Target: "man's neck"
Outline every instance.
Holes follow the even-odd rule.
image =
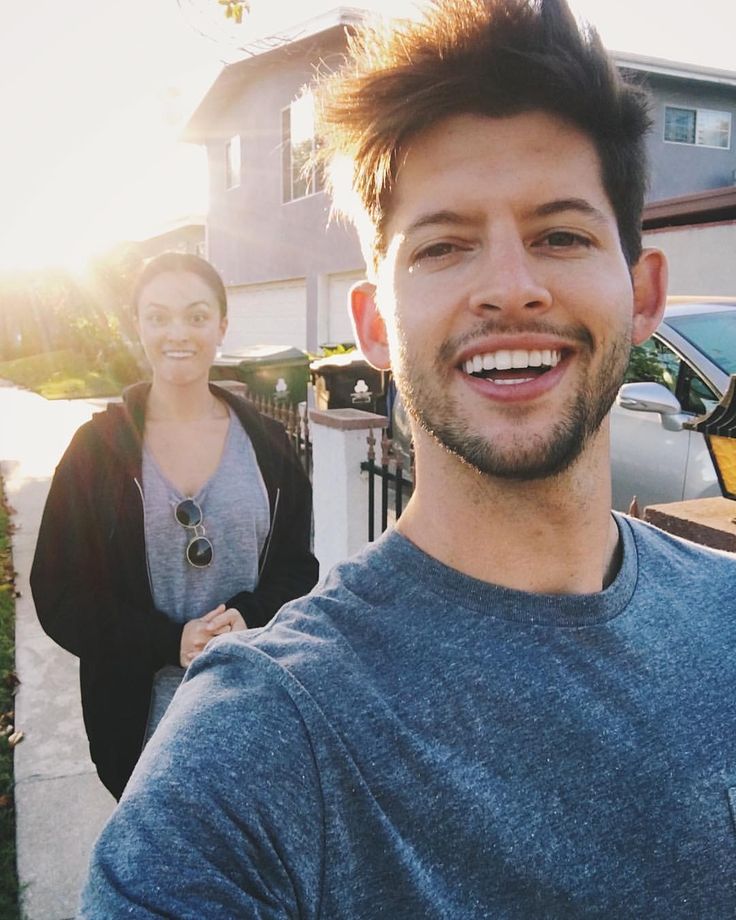
[[[476,472],[439,448],[430,450],[427,457],[417,456],[417,480],[414,494],[396,528],[424,551],[456,570],[493,584],[534,593],[575,594],[598,592],[614,578],[620,564],[618,530],[610,512],[611,495],[607,437],[601,436],[569,471],[549,479],[525,482],[492,479]]]

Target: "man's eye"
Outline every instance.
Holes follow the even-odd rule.
[[[203,325],[207,320],[207,315],[203,313],[197,313],[192,315],[191,319],[194,325]]]
[[[552,248],[570,248],[576,246],[590,247],[591,241],[586,237],[571,231],[554,231],[546,235],[542,241],[543,243]]]
[[[415,257],[415,262],[426,260],[435,260],[440,259],[456,251],[460,248],[455,244],[447,242],[442,242],[429,245],[418,252]]]

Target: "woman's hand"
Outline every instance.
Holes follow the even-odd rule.
[[[247,629],[247,625],[239,611],[234,608],[227,608],[221,603],[218,607],[199,618],[188,621],[183,628],[180,649],[180,663],[182,667],[187,667],[195,657],[203,651],[207,644],[214,636],[237,630]]]

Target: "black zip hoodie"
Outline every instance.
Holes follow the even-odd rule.
[[[44,511],[31,573],[31,587],[39,619],[46,633],[66,650],[79,657],[82,706],[91,755],[103,784],[118,799],[140,754],[155,671],[167,664],[178,665],[182,627],[154,608],[146,560],[141,484],[141,455],[145,407],[150,385],[143,382],[125,390],[123,404],[113,403],[78,429],[55,471]],[[311,488],[281,424],[258,414],[247,402],[212,384],[211,391],[231,407],[250,437],[269,497],[271,525],[260,563],[259,584],[253,592],[241,592],[225,602],[240,611],[249,627],[264,626],[285,602],[308,592],[318,579],[318,565],[309,548],[311,523]]]

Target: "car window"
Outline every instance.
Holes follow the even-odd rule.
[[[624,382],[655,382],[663,385],[679,399],[683,411],[700,415],[714,407],[718,401],[718,397],[715,393],[690,366],[686,363],[668,346],[656,337],[652,337],[641,344],[633,347]]]
[[[667,323],[727,374],[736,373],[736,309],[720,312],[701,312],[679,316],[667,316]]]
[[[643,343],[632,348],[630,359],[625,378],[625,383],[636,382],[654,382],[662,384],[674,394],[676,393],[681,361],[673,351],[658,339],[653,337],[648,339]]]

